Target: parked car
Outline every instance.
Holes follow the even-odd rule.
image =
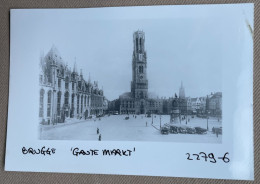
[[[178,127],[173,125],[171,127],[170,125],[169,131],[170,133],[177,134],[178,132]]]
[[[186,128],[182,127],[178,127],[178,133],[182,134],[186,134],[187,132]]]
[[[161,130],[161,134],[168,134],[169,133],[169,129],[166,127],[162,127]]]
[[[125,120],[128,120],[129,119],[128,115],[126,118],[125,116]]]
[[[207,133],[207,129],[206,129],[199,127],[195,127],[196,133],[199,134],[206,134]]]
[[[194,128],[188,127],[186,128],[187,134],[196,134],[196,129]]]

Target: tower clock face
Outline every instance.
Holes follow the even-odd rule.
[[[140,74],[139,79],[143,79],[143,75],[141,75]]]

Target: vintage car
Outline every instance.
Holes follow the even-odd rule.
[[[199,127],[195,127],[196,133],[199,134],[206,134],[207,133],[207,129],[206,129]]]
[[[178,127],[178,133],[182,134],[186,134],[187,132],[186,128],[184,127]]]
[[[116,111],[112,114],[115,115],[119,115],[118,111]]]
[[[196,134],[196,129],[194,128],[188,127],[186,128],[187,134]]]
[[[169,128],[169,132],[175,134],[179,133],[178,132],[178,127],[173,125],[172,124]]]
[[[168,134],[169,133],[169,129],[166,127],[162,127],[160,131],[161,131],[161,134]]]
[[[129,119],[128,115],[126,118],[125,116],[125,120],[128,120]]]

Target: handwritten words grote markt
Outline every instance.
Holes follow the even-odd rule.
[[[101,150],[101,155],[106,156],[131,156],[133,151],[134,152],[135,152],[135,148],[132,149],[134,150],[126,149],[127,150],[119,149],[105,149]],[[96,149],[87,149],[89,150],[80,149],[77,147],[75,148],[71,148],[71,151],[74,156],[78,156],[82,155],[87,156],[92,156],[99,155],[100,151]]]

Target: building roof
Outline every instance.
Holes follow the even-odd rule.
[[[126,92],[124,93],[118,97],[121,98],[127,99],[125,98],[129,99],[132,98],[132,93],[130,92]]]

